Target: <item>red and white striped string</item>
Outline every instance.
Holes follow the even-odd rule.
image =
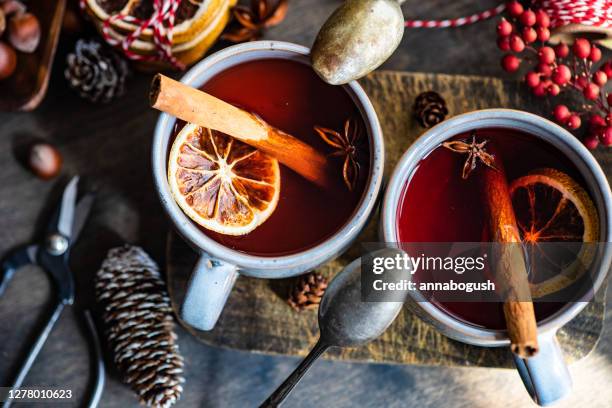
[[[172,55],[172,38],[176,12],[182,0],[153,0],[153,14],[147,19],[139,19],[129,15],[115,14],[106,19],[103,24],[103,34],[105,39],[109,44],[121,48],[125,55],[132,60],[151,61],[165,61],[180,69],[184,68],[183,64]],[[552,28],[571,24],[580,24],[604,28],[612,28],[612,0],[538,0],[534,2],[534,7],[543,9],[550,15]],[[496,7],[464,17],[440,20],[406,20],[405,26],[411,28],[434,28],[457,27],[476,23],[497,16],[505,10],[505,2]],[[153,41],[156,53],[151,55],[142,55],[133,51],[131,47],[144,31],[150,27],[153,31]],[[122,21],[137,26],[136,30],[126,36],[119,35],[113,28],[111,24],[117,21]],[[85,9],[85,0],[80,0],[81,8]]]
[[[580,24],[604,28],[608,28],[612,27],[612,0],[539,0],[534,2],[534,8],[540,8],[547,12],[551,19],[551,27],[555,28],[561,26],[572,24]],[[434,28],[457,27],[471,24],[491,18],[500,14],[505,10],[505,2],[495,7],[469,16],[451,19],[437,20],[406,20],[405,26],[409,28]]]
[[[139,19],[133,16],[119,13],[112,15],[103,22],[102,33],[107,43],[121,49],[126,57],[133,60],[142,61],[164,61],[169,63],[177,69],[184,69],[185,65],[175,57],[172,52],[172,45],[173,31],[176,12],[182,0],[153,0],[153,11],[151,15],[148,19]],[[135,41],[137,41],[145,30],[149,28],[153,30],[153,43],[155,47],[155,54],[142,55],[133,51],[131,47]],[[137,27],[134,31],[125,36],[117,33],[111,24],[118,21],[123,21]],[[80,0],[81,8],[85,9],[85,0]]]

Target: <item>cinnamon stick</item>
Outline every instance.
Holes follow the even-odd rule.
[[[538,351],[537,328],[533,304],[531,298],[525,257],[522,249],[520,236],[502,163],[494,153],[493,146],[489,145],[488,149],[495,159],[495,168],[481,166],[480,182],[483,199],[486,204],[486,215],[492,240],[501,244],[496,245],[494,265],[497,286],[501,291],[504,301],[503,309],[512,352],[523,358],[533,357]]]
[[[331,185],[330,178],[332,173],[328,166],[328,161],[325,155],[298,139],[272,126],[251,113],[236,107],[202,91],[176,81],[158,73],[154,78],[151,86],[150,103],[153,108],[165,112],[185,121],[221,132],[240,140],[270,155],[308,180],[328,189]]]

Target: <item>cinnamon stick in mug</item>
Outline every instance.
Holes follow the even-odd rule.
[[[537,328],[533,304],[531,298],[526,261],[508,187],[506,176],[501,161],[495,156],[493,147],[489,145],[489,152],[494,159],[494,167],[482,166],[482,172],[479,176],[482,195],[485,203],[487,221],[492,239],[495,243],[494,272],[498,289],[502,294],[504,301],[503,309],[512,352],[523,358],[533,357],[538,351]]]
[[[294,137],[272,126],[253,114],[223,101],[207,93],[174,80],[158,73],[154,78],[151,86],[150,103],[152,107],[188,122],[224,133],[257,148],[273,157],[308,180],[322,187],[331,187],[330,178],[332,173],[328,167],[328,159],[321,153],[309,145]]]
[[[485,211],[485,219],[489,229],[493,252],[491,259],[497,292],[501,294],[504,304],[503,309],[512,352],[523,358],[533,357],[538,351],[537,327],[528,278],[526,261],[503,165],[493,146],[488,144],[488,140],[477,140],[476,132],[472,132],[471,140],[465,141],[455,140],[444,142],[443,146],[453,151],[467,156],[463,169],[462,178],[467,179],[474,170],[478,170],[476,175],[480,189]]]

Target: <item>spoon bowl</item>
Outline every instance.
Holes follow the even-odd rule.
[[[345,267],[332,281],[326,289],[319,307],[318,321],[320,332],[320,338],[311,351],[294,371],[260,407],[276,407],[280,405],[314,362],[330,347],[355,347],[369,342],[380,336],[393,322],[401,310],[403,302],[362,302],[361,277],[362,258],[358,258]],[[397,254],[403,254],[401,250],[393,248],[386,248],[373,253],[378,257],[393,257]],[[385,273],[394,275],[391,279],[397,280],[408,277],[410,270],[390,270]]]

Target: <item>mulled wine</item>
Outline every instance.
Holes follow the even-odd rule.
[[[338,173],[331,178],[335,184],[330,188],[322,189],[281,164],[280,196],[275,210],[267,220],[246,235],[225,235],[204,228],[200,228],[206,235],[227,247],[253,255],[264,256],[279,256],[297,253],[315,246],[331,236],[347,222],[361,200],[369,175],[370,157],[368,137],[364,122],[357,107],[343,87],[329,85],[322,81],[309,66],[295,61],[280,59],[265,59],[245,62],[231,67],[211,78],[200,88],[205,92],[259,116],[268,123],[298,138],[324,154],[332,154],[336,151],[315,129],[315,127],[330,129],[342,134],[348,119],[360,133],[356,145],[355,155],[357,170],[350,189],[343,178],[343,158],[339,155],[329,157]],[[181,130],[183,123],[178,123],[175,130],[175,135]]]
[[[445,242],[491,242],[485,214],[485,205],[479,190],[478,177],[463,177],[466,156],[439,145],[421,161],[404,188],[397,212],[397,235],[400,242],[412,243]],[[543,140],[517,130],[502,128],[486,128],[475,131],[479,140],[487,140],[501,160],[509,184],[541,167],[562,172],[581,185],[585,183],[575,165],[559,150]],[[489,302],[467,301],[457,302],[437,301],[433,299],[433,304],[459,320],[490,329],[504,329],[506,325],[501,302]],[[539,321],[553,314],[564,305],[558,302],[534,302],[536,317]],[[557,219],[562,228],[571,229],[571,219]],[[455,136],[453,140],[469,140],[474,134],[471,132]],[[574,239],[578,240],[582,231],[577,231]],[[483,283],[490,277],[482,275]],[[553,216],[543,209],[542,214]],[[525,210],[515,207],[516,212]],[[474,172],[483,171],[477,167]]]

